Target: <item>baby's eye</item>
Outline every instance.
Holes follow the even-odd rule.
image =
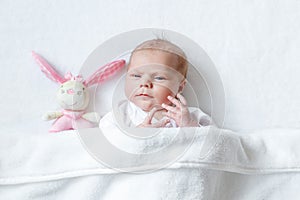
[[[138,78],[140,78],[142,76],[138,74],[131,74],[131,77]]]
[[[153,78],[155,78],[155,80],[166,80],[166,78],[165,77],[157,76]]]

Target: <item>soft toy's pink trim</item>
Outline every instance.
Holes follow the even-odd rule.
[[[39,64],[40,68],[45,75],[50,79],[61,84],[67,81],[66,79],[59,75],[49,63],[43,58],[39,55],[32,51],[32,55],[38,64]]]
[[[83,111],[79,112],[73,111],[63,110],[61,111],[65,114],[54,121],[52,126],[50,130],[48,131],[54,133],[54,132],[58,132],[66,130],[71,130],[83,128],[90,128],[95,127],[95,124],[86,120],[81,116],[86,113]]]
[[[102,82],[107,79],[107,78],[111,76],[118,71],[124,66],[125,66],[125,60],[118,60],[107,64],[101,67],[92,75],[83,82],[86,86],[90,86],[94,84],[96,84]]]

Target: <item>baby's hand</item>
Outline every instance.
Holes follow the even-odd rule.
[[[192,117],[188,109],[186,100],[182,95],[178,93],[177,96],[179,99],[178,101],[176,98],[169,96],[168,97],[169,101],[175,105],[175,107],[164,104],[162,104],[162,107],[166,109],[169,112],[163,113],[163,114],[168,117],[173,119],[179,127],[195,127],[199,126],[198,122],[192,118]]]
[[[155,107],[148,113],[148,115],[143,122],[139,125],[136,127],[145,128],[156,128],[165,127],[170,121],[171,120],[167,119],[160,121],[156,123],[151,123],[153,117],[156,111],[157,112],[159,109]]]

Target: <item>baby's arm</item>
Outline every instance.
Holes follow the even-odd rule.
[[[200,126],[197,120],[193,118],[188,109],[186,100],[182,95],[178,93],[177,95],[178,99],[174,98],[175,97],[168,96],[169,101],[175,105],[175,107],[164,104],[162,104],[162,107],[169,111],[163,114],[168,117],[173,119],[179,127],[196,127]]]

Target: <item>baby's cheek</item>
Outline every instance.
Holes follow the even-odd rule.
[[[174,96],[174,95],[170,89],[162,87],[163,88],[160,88],[157,92],[158,96],[157,100],[158,98],[158,103],[160,104],[164,103],[166,104],[170,104],[170,101],[166,98],[169,96]]]
[[[125,94],[128,99],[130,99],[134,93],[135,90],[136,92],[137,87],[136,85],[130,82],[126,82],[125,87]]]

